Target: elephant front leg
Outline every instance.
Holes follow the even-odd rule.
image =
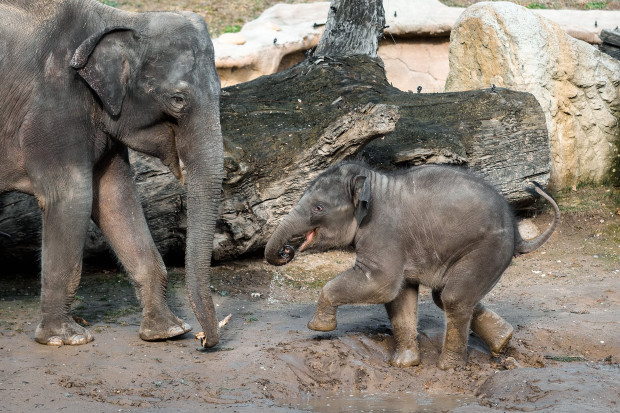
[[[360,304],[364,303],[373,304],[389,303],[399,294],[402,282],[402,277],[393,276],[388,272],[366,269],[368,268],[357,266],[343,272],[325,285],[321,292],[314,317],[308,324],[308,328],[317,331],[332,331],[337,327],[336,315],[338,306],[346,304]]]
[[[307,326],[310,330],[325,332],[334,330],[337,326],[337,321],[336,316],[337,310],[337,306],[332,305],[325,296],[324,291],[322,291],[317,304],[317,308],[312,319]]]
[[[391,364],[398,367],[405,367],[414,366],[420,364],[420,359],[419,348],[417,338],[417,323],[418,285],[407,285],[400,293],[395,300],[385,305],[392,327],[395,343],[395,351],[391,359]]]
[[[35,339],[38,343],[57,346],[64,345],[81,345],[92,341],[93,337],[89,331],[75,322],[69,313],[81,278],[83,248],[91,209],[91,193],[89,184],[71,183],[68,188],[54,188],[58,192],[52,196],[37,196],[42,210],[43,229],[42,234],[42,253],[41,306],[42,320],[35,332]]]
[[[126,148],[120,148],[118,152],[106,158],[97,165],[94,182],[93,220],[101,228],[125,269],[134,282],[138,299],[143,309],[143,318],[139,334],[142,339],[148,341],[165,339],[181,335],[191,330],[190,326],[171,312],[166,300],[167,272],[162,259],[155,245],[147,225],[132,178]]]

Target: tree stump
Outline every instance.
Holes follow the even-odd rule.
[[[378,0],[333,1],[324,36],[360,36],[340,43],[323,38],[314,56],[288,70],[223,89],[221,101],[221,121],[225,147],[225,176],[213,255],[215,260],[223,260],[260,252],[278,221],[297,201],[311,180],[329,165],[349,157],[361,158],[370,164],[387,170],[430,162],[468,166],[492,183],[516,206],[531,202],[530,195],[523,190],[527,181],[533,179],[544,185],[548,182],[550,170],[550,154],[544,114],[539,104],[531,94],[496,88],[466,92],[432,94],[404,92],[394,88],[387,82],[381,59],[371,53],[357,54],[337,53],[338,47],[361,47],[383,30],[383,9],[377,7]],[[183,264],[186,227],[184,189],[159,161],[133,152],[131,158],[137,185],[155,242],[169,264]],[[39,249],[40,216],[34,202],[25,194],[0,195],[0,231],[11,235],[12,239],[0,235],[0,272],[10,263],[36,262]],[[85,251],[87,261],[109,256],[103,236],[92,224]],[[352,26],[335,30],[330,26],[339,15],[348,16],[361,9],[370,11],[359,22],[365,29],[356,32]],[[369,4],[367,10],[359,5],[365,2]],[[369,18],[374,19],[370,25],[363,23]]]

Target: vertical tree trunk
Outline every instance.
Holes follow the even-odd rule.
[[[382,35],[385,24],[385,16],[382,0],[332,0],[326,24],[326,29],[313,55],[334,58],[339,58],[356,55],[365,55],[373,58],[377,58],[378,40]]]

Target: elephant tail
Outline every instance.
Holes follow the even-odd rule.
[[[530,182],[534,187],[530,191],[537,196],[541,196],[551,203],[554,210],[554,217],[551,224],[542,234],[535,238],[530,240],[523,240],[517,229],[516,234],[516,239],[515,256],[532,252],[544,244],[550,237],[559,223],[560,217],[560,210],[556,201],[547,193],[541,187],[537,182],[531,181]]]

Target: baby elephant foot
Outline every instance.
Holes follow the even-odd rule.
[[[140,338],[146,341],[152,341],[163,340],[179,336],[191,331],[191,326],[176,316],[169,310],[165,314],[151,315],[145,314],[142,321],[139,334]]]
[[[54,328],[54,323],[45,322],[41,322],[36,329],[35,334],[35,341],[39,343],[53,346],[72,345],[82,345],[91,342],[94,338],[90,332],[85,328],[81,326],[71,319],[67,319],[59,323]]]
[[[320,331],[325,332],[334,330],[337,326],[336,316],[337,308],[332,306],[326,305],[322,305],[320,301],[318,305],[313,318],[307,325],[308,328],[315,331]]]
[[[475,315],[472,321],[471,328],[476,334],[486,342],[493,357],[497,357],[509,342],[513,334],[513,327],[501,317],[488,309],[483,310]]]
[[[337,326],[337,323],[335,315],[326,314],[322,314],[317,311],[314,316],[312,320],[307,324],[307,327],[312,330],[317,331],[325,332],[334,330]]]
[[[315,331],[320,331],[325,332],[334,330],[337,326],[336,315],[337,311],[337,307],[330,305],[328,301],[324,297],[322,293],[318,302],[316,311],[313,318],[307,325],[308,328]]]
[[[399,367],[407,367],[416,366],[420,364],[420,357],[418,349],[405,348],[403,349],[397,349],[393,355],[390,362],[392,366]]]
[[[453,352],[444,350],[440,356],[439,360],[437,364],[438,368],[442,370],[447,370],[453,368],[465,366],[467,362],[467,356],[459,352]]]

